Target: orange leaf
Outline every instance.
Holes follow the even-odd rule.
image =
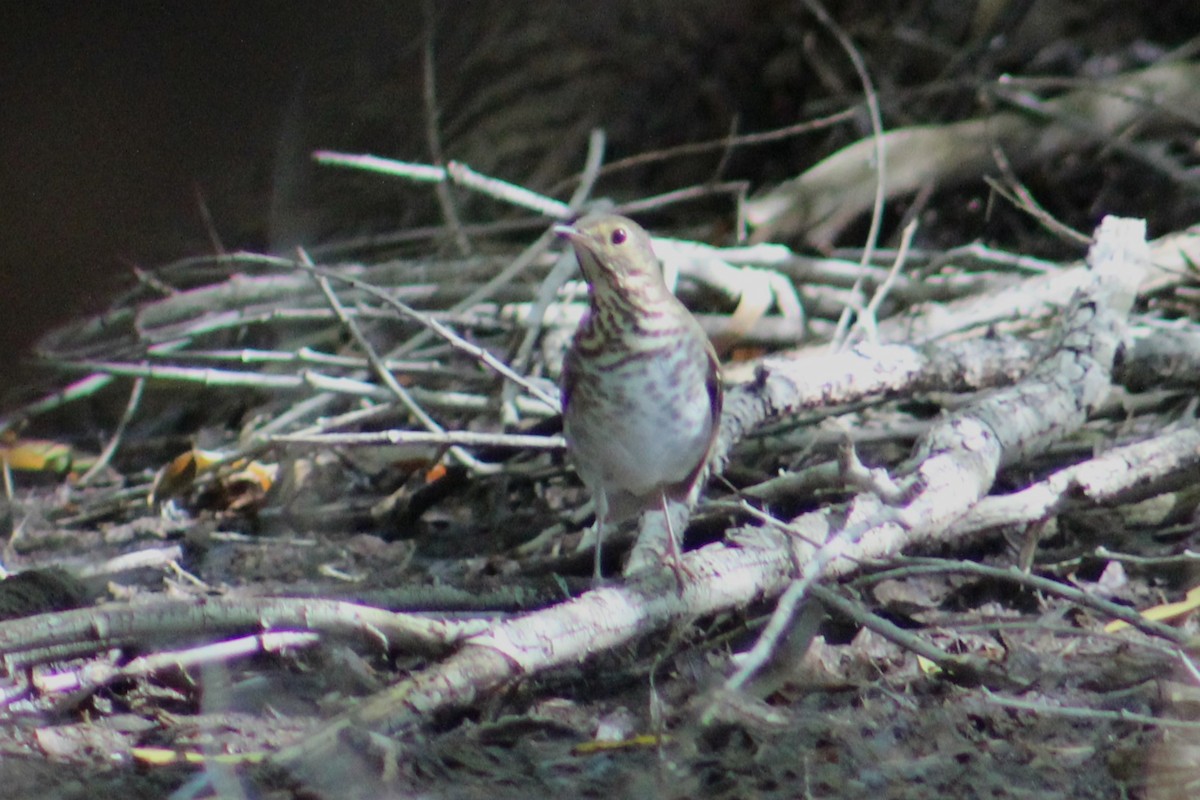
[[[28,439],[0,444],[0,462],[4,462],[11,469],[25,471],[49,471],[59,473],[65,473],[72,467],[73,453],[70,446],[51,440]]]

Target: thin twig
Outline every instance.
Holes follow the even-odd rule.
[[[588,149],[584,167],[580,180],[568,203],[569,208],[572,213],[577,212],[587,201],[600,175],[606,148],[606,135],[603,129],[593,129],[589,135]]]
[[[401,403],[427,430],[437,433],[444,433],[445,429],[424,410],[386,367],[374,348],[353,319],[349,316],[333,291],[326,276],[313,272],[313,278],[325,296],[334,312],[362,350],[373,370],[386,387],[398,398]],[[494,468],[480,462],[460,447],[452,446],[449,452],[461,463],[477,473],[491,472]],[[301,265],[315,269],[307,254],[301,247],[298,251]]]
[[[137,378],[133,382],[127,404],[115,430],[104,448],[94,463],[78,480],[78,486],[87,486],[111,461],[128,427],[140,405],[146,383],[146,378]]]
[[[1005,186],[990,176],[984,175],[983,179],[993,191],[1038,222],[1044,228],[1065,241],[1075,245],[1090,243],[1090,238],[1057,219],[1039,203],[1028,188],[1013,175],[1009,176],[1010,188]],[[997,163],[1007,162],[1007,159],[997,156]]]
[[[228,254],[216,228],[209,205],[201,187],[198,183],[192,186],[203,226],[215,253],[222,256]]]
[[[392,430],[356,433],[294,434],[282,434],[269,437],[269,441],[274,443],[331,446],[431,445],[440,446],[492,447],[537,450],[557,450],[565,447],[565,440],[560,436],[546,436],[463,431],[419,432],[420,431]]]
[[[882,225],[882,218],[886,201],[886,176],[887,172],[886,149],[884,144],[882,119],[877,95],[861,54],[850,38],[817,0],[804,0],[804,4],[831,33],[849,57],[862,85],[871,123],[874,147],[876,181],[870,226],[864,246],[860,265],[865,268],[870,265]],[[841,339],[849,324],[849,314],[847,310],[840,316],[835,341]],[[853,291],[858,295],[860,288],[857,283]]]
[[[552,219],[567,219],[570,215],[570,209],[566,204],[513,183],[479,173],[461,162],[451,161],[446,166],[447,174],[454,183],[470,188],[478,193],[517,207],[529,209]]]
[[[344,167],[404,178],[415,182],[440,183],[445,181],[448,176],[445,168],[422,163],[401,161],[365,154],[354,154],[325,150],[313,151],[312,158],[319,164]],[[444,231],[444,227],[436,229]]]
[[[909,249],[917,228],[917,221],[913,220],[903,229],[900,245],[892,264],[883,282],[876,289],[869,304],[859,315],[859,322],[863,327],[868,341],[874,345],[878,342],[877,322],[879,310],[883,302],[895,284],[898,274],[906,262]]]
[[[423,99],[425,112],[426,138],[433,164],[440,167],[446,164],[442,149],[439,128],[439,111],[437,102],[434,48],[434,36],[436,28],[436,16],[432,0],[425,0],[422,4],[425,22],[425,35],[423,45]],[[464,231],[450,186],[445,180],[435,184],[435,192],[447,227],[450,231],[461,256],[471,255],[473,248]]]
[[[862,577],[860,581],[876,582],[890,578],[898,579],[921,574],[948,574],[953,573],[972,574],[1024,585],[1034,590],[1063,598],[1079,605],[1092,608],[1104,615],[1125,621],[1148,635],[1164,639],[1175,644],[1186,645],[1188,638],[1184,633],[1170,626],[1149,620],[1130,607],[1109,601],[1090,593],[1047,578],[1023,572],[1016,567],[1000,568],[969,561],[912,557],[901,557],[899,562],[906,566]]]
[[[799,577],[792,581],[780,597],[768,623],[751,649],[745,656],[739,669],[725,681],[724,688],[731,691],[738,691],[761,669],[766,665],[792,621],[798,608],[829,563],[839,557],[865,533],[872,527],[872,523],[859,523],[846,528],[817,549],[801,569]]]
[[[728,194],[737,199],[744,197],[749,187],[746,181],[729,181],[715,184],[703,184],[686,187],[619,205],[616,210],[622,213],[629,214],[658,209],[678,203],[710,197],[715,195]]]
[[[497,290],[511,282],[539,258],[549,247],[556,237],[550,229],[545,229],[540,237],[527,247],[499,273],[455,304],[448,310],[452,313],[461,312],[492,296]],[[403,356],[414,351],[431,339],[434,332],[431,319],[427,330],[418,333],[388,354],[389,358]],[[381,299],[399,309],[394,303],[400,303],[384,293]],[[405,306],[406,314],[413,315],[419,313]],[[421,319],[426,317],[420,314]]]
[[[856,108],[848,108],[825,117],[758,133],[729,136],[707,141],[690,143],[638,154],[608,163],[598,173],[597,177],[608,176],[620,171],[682,157],[716,151],[731,150],[740,147],[753,146],[772,143],[803,134],[822,130],[854,119],[858,112]],[[551,187],[551,192],[559,191],[568,180]],[[583,176],[576,176],[569,181],[583,180]]]
[[[887,161],[883,135],[884,131],[878,97],[861,53],[846,32],[831,16],[818,0],[803,0],[804,4],[835,38],[848,56],[861,82],[872,128],[874,144],[875,170],[877,177],[871,221],[864,248],[861,264],[864,268],[871,263],[882,225],[886,194]]]
[[[984,687],[981,689],[989,703],[1005,708],[1034,712],[1038,714],[1059,716],[1071,718],[1123,722],[1138,725],[1191,730],[1200,730],[1200,722],[1193,720],[1183,720],[1143,714],[1122,709],[1114,711],[1065,706],[1001,697]]]
[[[221,369],[152,364],[92,361],[54,362],[59,368],[103,373],[107,376],[146,378],[162,381],[173,381],[193,383],[206,387],[245,387],[269,390],[295,390],[311,388],[329,393],[385,399],[391,396],[386,390],[367,381],[353,378],[332,376],[313,370],[304,369],[295,375],[288,375]]]
[[[554,409],[559,408],[559,400],[554,394],[547,392],[535,383],[514,371],[507,365],[482,348],[469,342],[435,319],[390,296],[386,291],[353,277],[345,276],[309,263],[297,262],[295,266],[325,278],[342,282],[373,296],[444,339],[452,346],[526,389],[532,395]]]
[[[560,289],[575,269],[575,259],[568,251],[560,254],[549,274],[539,285],[537,295],[525,321],[525,333],[511,361],[514,369],[523,373],[527,371],[534,349],[542,330],[542,325],[546,312],[557,296]],[[586,202],[603,161],[605,138],[603,131],[596,128],[591,133],[584,173],[585,177],[572,197],[569,206],[572,214]],[[517,415],[513,404],[515,399],[513,384],[506,384],[502,393],[502,407],[506,423],[515,422]]]
[[[809,590],[810,595],[827,608],[846,616],[903,648],[929,660],[950,674],[961,674],[976,671],[982,666],[981,659],[970,659],[952,655],[932,645],[917,635],[907,631],[866,609],[859,604],[852,602],[833,590],[819,584],[813,584]]]
[[[230,362],[242,364],[312,364],[341,367],[349,369],[363,369],[369,365],[365,358],[329,353],[306,346],[302,346],[293,351],[252,348],[200,350],[188,351],[182,356],[191,361],[212,362]],[[384,361],[386,368],[392,371],[419,374],[445,374],[449,369],[435,360],[392,360]],[[164,358],[169,355],[174,358],[182,357],[175,354],[149,354],[154,357]]]

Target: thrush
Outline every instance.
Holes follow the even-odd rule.
[[[682,587],[682,564],[668,506],[669,501],[691,502],[715,441],[722,402],[719,363],[709,339],[690,312],[668,289],[647,232],[635,222],[613,214],[586,216],[572,226],[557,226],[556,231],[571,243],[589,288],[589,308],[565,357],[561,386],[565,437],[570,457],[596,504],[594,580],[601,579],[601,545],[606,525],[617,524],[653,508],[661,509],[666,521],[671,564]]]

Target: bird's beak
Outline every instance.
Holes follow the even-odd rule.
[[[553,231],[559,236],[574,242],[582,235],[577,229],[570,225],[564,224],[557,224],[553,226]]]

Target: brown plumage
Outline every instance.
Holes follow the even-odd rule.
[[[579,328],[563,365],[562,392],[565,438],[577,471],[594,496],[596,508],[595,578],[600,578],[600,550],[605,524],[617,523],[655,507],[663,509],[670,535],[669,550],[677,577],[681,578],[678,548],[667,507],[668,500],[689,502],[715,442],[722,401],[719,364],[709,339],[684,305],[668,290],[647,231],[625,217],[607,214],[585,217],[573,226],[558,226],[557,231],[571,242],[589,288],[589,311]]]

